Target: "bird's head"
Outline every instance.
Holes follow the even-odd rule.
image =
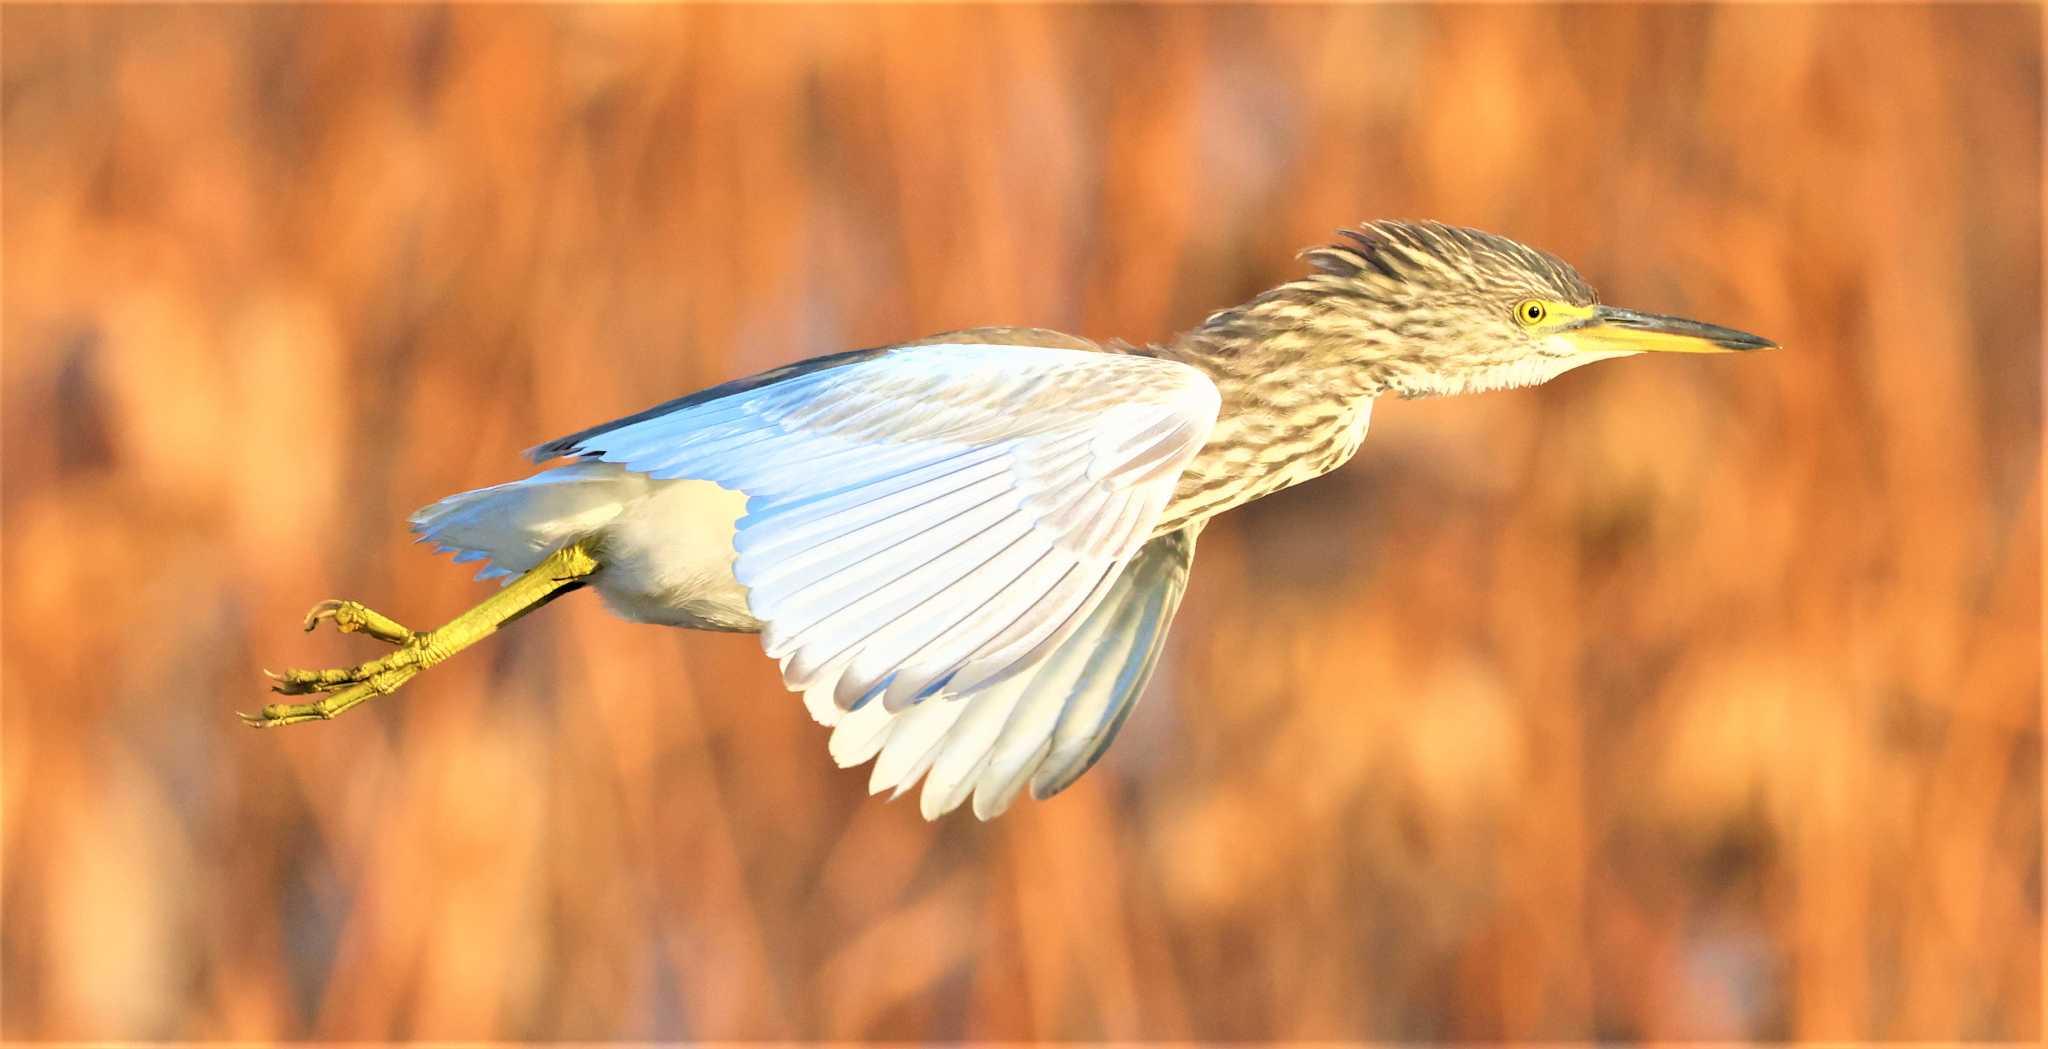
[[[1570,266],[1554,256],[1490,233],[1429,222],[1385,221],[1341,232],[1342,242],[1303,253],[1316,273],[1274,293],[1271,307],[1291,315],[1287,327],[1316,344],[1361,366],[1373,390],[1420,396],[1534,385],[1592,361],[1647,352],[1711,353],[1771,348],[1775,343],[1747,333],[1690,320],[1600,305],[1594,291]]]

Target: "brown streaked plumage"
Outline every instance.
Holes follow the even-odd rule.
[[[1106,346],[1040,329],[982,328],[812,359],[704,391],[536,446],[530,456],[572,460],[523,480],[450,497],[413,516],[420,537],[514,580],[503,593],[438,630],[418,635],[352,602],[325,602],[313,615],[400,646],[392,656],[358,667],[278,675],[279,692],[328,692],[324,700],[270,706],[250,721],[266,726],[327,717],[387,691],[562,591],[589,584],[626,618],[695,628],[760,632],[786,683],[832,731],[831,754],[844,766],[874,760],[870,789],[902,792],[923,780],[922,811],[933,818],[972,798],[977,816],[997,815],[1025,785],[1042,798],[1068,786],[1102,754],[1141,693],[1183,591],[1200,528],[1209,517],[1340,466],[1359,449],[1377,396],[1429,396],[1535,384],[1594,360],[1654,350],[1746,350],[1772,344],[1732,329],[1600,306],[1591,288],[1562,260],[1495,235],[1435,223],[1374,222],[1303,254],[1314,272],[1222,312],[1161,347]]]

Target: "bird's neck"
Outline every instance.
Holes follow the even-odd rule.
[[[1210,316],[1203,324],[1166,344],[1135,351],[1196,366],[1216,383],[1221,400],[1217,422],[1206,445],[1185,471],[1160,531],[1190,520],[1199,520],[1335,469],[1351,457],[1364,437],[1373,397],[1386,388],[1382,380],[1347,354],[1332,354],[1329,342],[1297,308],[1271,293],[1245,305]]]

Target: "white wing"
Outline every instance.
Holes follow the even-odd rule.
[[[1082,626],[1136,550],[1146,542],[1184,467],[1208,437],[1220,400],[1208,377],[1185,365],[1140,356],[1035,347],[945,344],[899,348],[697,398],[544,446],[544,452],[601,459],[653,477],[711,480],[750,497],[735,539],[737,574],[787,686],[851,710],[879,695],[887,712],[940,692],[976,692],[1027,666]]]
[[[1186,585],[1198,524],[1147,542],[1080,628],[1036,664],[976,693],[943,696],[894,715],[876,703],[848,713],[814,701],[811,712],[835,726],[829,747],[842,768],[875,759],[869,789],[902,794],[924,777],[921,811],[930,820],[952,810],[972,795],[974,813],[984,821],[1002,813],[1028,782],[1035,797],[1046,798],[1070,785],[1102,755],[1135,705],[1154,668]]]

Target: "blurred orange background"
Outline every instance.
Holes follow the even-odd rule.
[[[1496,1038],[2035,1039],[2041,1035],[2041,10],[2021,6],[1429,8],[6,8],[4,12],[4,866],[0,1033],[11,1038]],[[266,701],[257,668],[367,659],[368,642],[297,629],[313,600],[348,595],[424,628],[481,597],[468,572],[408,543],[404,515],[447,493],[522,475],[521,447],[701,386],[813,354],[991,323],[1154,341],[1303,270],[1292,253],[1370,217],[1431,217],[1503,232],[1571,258],[1610,302],[1731,324],[1783,342],[1769,355],[1603,363],[1533,391],[1382,405],[1358,462],[1211,526],[1162,672],[1107,759],[1068,793],[985,825],[864,797],[866,771],[841,771],[754,641],[624,624],[577,594],[408,688],[331,724],[254,733],[232,716]]]

